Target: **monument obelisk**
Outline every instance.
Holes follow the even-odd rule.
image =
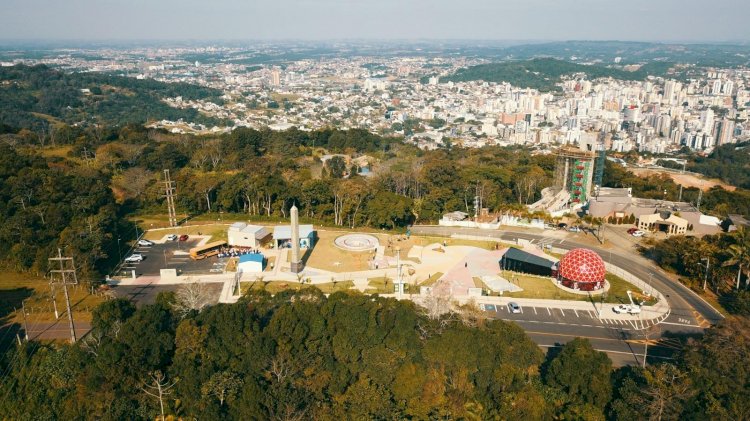
[[[303,269],[303,263],[300,258],[300,245],[299,230],[298,209],[294,204],[290,209],[291,223],[291,262],[290,271],[293,273],[300,273]]]

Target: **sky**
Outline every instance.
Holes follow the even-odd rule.
[[[744,0],[381,0],[0,0],[0,39],[11,40],[264,40],[342,40],[346,39],[413,40],[479,39],[484,40],[622,40],[675,41],[750,41],[750,1]]]

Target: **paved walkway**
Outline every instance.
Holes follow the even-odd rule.
[[[417,280],[423,280],[438,272],[443,273],[433,293],[453,297],[461,303],[471,299],[468,289],[476,287],[474,279],[484,276],[497,276],[499,260],[508,247],[497,250],[487,250],[469,246],[444,246],[438,243],[433,243],[418,249],[419,261],[401,260],[405,266],[402,270],[402,276],[405,282],[414,285]],[[289,272],[288,249],[267,251],[266,256],[275,258],[274,268],[258,274],[248,273],[242,274],[241,281],[251,281],[262,276],[264,280],[273,281],[297,282],[308,279],[312,285],[334,281],[354,280],[356,290],[363,291],[368,288],[368,279],[386,277],[394,280],[397,276],[396,259],[388,259],[388,267],[355,272],[336,273],[307,266],[299,275]],[[235,288],[234,273],[224,273],[166,279],[156,276],[125,279],[113,282],[120,285],[173,285],[198,280],[211,283],[223,283],[220,302],[234,302],[239,298],[233,295]],[[532,299],[512,299],[521,305],[540,306],[558,308],[583,309],[606,313],[608,318],[634,319],[632,315],[618,315],[612,311],[613,304],[607,304],[597,309],[588,301],[533,300]],[[663,296],[659,301],[654,307],[643,307],[640,318],[652,320],[662,319],[671,311]],[[646,287],[645,283],[620,268],[607,264],[610,271],[615,271],[620,276],[642,289]],[[511,299],[499,297],[476,297],[476,301],[506,305]],[[530,244],[523,248],[532,253],[542,255],[542,251],[536,246]],[[410,276],[407,267],[414,270]],[[417,251],[408,255],[416,257]],[[565,251],[552,249],[557,252]]]

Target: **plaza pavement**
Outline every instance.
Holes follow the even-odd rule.
[[[597,304],[587,301],[569,301],[480,296],[475,298],[468,295],[468,288],[476,288],[472,278],[498,274],[498,263],[507,246],[497,250],[487,250],[470,246],[444,246],[438,243],[433,243],[409,253],[402,261],[406,268],[414,268],[414,273],[409,275],[406,269],[402,270],[402,276],[405,282],[412,285],[418,280],[423,280],[438,272],[444,273],[435,284],[433,294],[447,296],[461,304],[472,300],[479,304],[490,304],[498,306],[505,306],[512,301],[524,307],[535,308],[553,308],[592,312],[601,318],[622,320],[643,325],[658,323],[669,315],[669,307],[665,300],[660,300],[654,307],[642,307],[642,313],[638,316],[626,314],[617,314],[612,311],[615,304]],[[295,283],[302,279],[313,285],[335,281],[354,280],[354,289],[362,291],[368,288],[367,282],[369,278],[387,277],[393,279],[397,278],[397,268],[391,267],[344,273],[328,271],[307,266],[301,274],[290,273],[287,256],[288,250],[278,250],[264,251],[265,257],[274,257],[276,263],[273,268],[260,274],[244,273],[241,277],[241,281],[252,281],[262,276],[265,280],[284,281]],[[112,283],[119,285],[173,285],[197,281],[211,283],[223,283],[222,290],[219,302],[235,302],[238,298],[233,293],[235,278],[235,273],[224,273],[195,276],[180,276],[170,279],[163,279],[159,276],[142,276],[135,279],[123,279]],[[420,300],[420,295],[380,294],[397,298]],[[525,251],[547,257],[538,247],[524,247]]]

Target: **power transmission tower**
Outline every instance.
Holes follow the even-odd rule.
[[[169,222],[171,227],[177,226],[176,211],[175,213],[174,195],[175,191],[174,182],[170,178],[169,170],[165,168],[164,173],[165,196],[167,202],[169,217]]]
[[[70,304],[70,300],[68,290],[68,285],[70,284],[74,285],[78,284],[76,272],[73,259],[72,257],[63,257],[59,247],[57,257],[49,258],[50,264],[59,263],[59,269],[49,271],[53,274],[59,274],[59,280],[56,281],[62,284],[65,297],[67,311],[72,344],[76,342],[76,336],[73,317]],[[52,283],[56,282],[53,278]]]

